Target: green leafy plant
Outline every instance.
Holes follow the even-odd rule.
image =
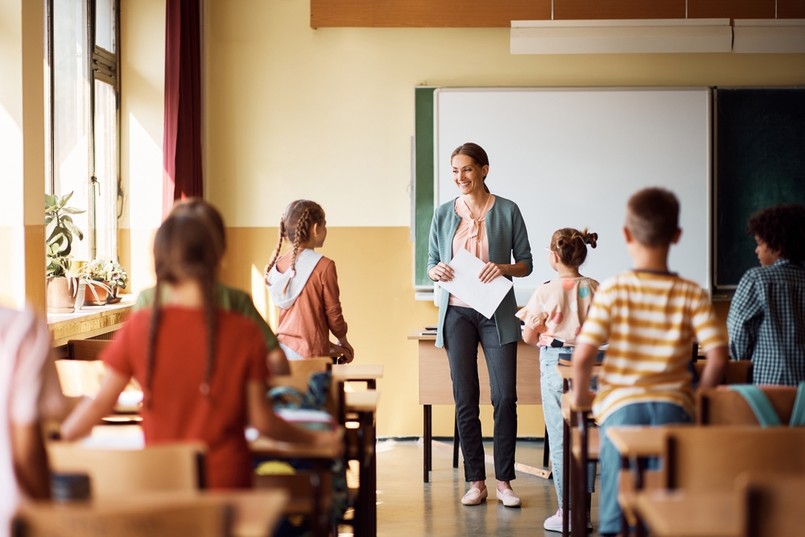
[[[82,269],[80,276],[96,300],[99,300],[96,288],[104,289],[111,295],[116,295],[117,290],[126,288],[128,279],[127,273],[117,261],[113,260],[107,260],[96,258],[85,265]]]
[[[84,210],[68,206],[69,199],[73,196],[73,191],[63,196],[45,194],[45,224],[46,246],[46,276],[50,278],[64,276],[72,276],[70,268],[72,257],[71,253],[74,239],[83,240],[83,232],[77,227],[73,221],[72,215],[81,214]]]

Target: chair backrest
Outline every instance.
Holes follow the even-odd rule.
[[[663,467],[663,483],[666,488],[690,491],[705,491],[732,490],[735,476],[743,472],[773,472],[795,474],[805,474],[805,457],[800,455],[805,452],[805,428],[790,428],[786,427],[762,428],[755,426],[714,426],[703,427],[667,427],[664,432],[665,444]]]
[[[93,396],[98,392],[104,372],[104,363],[98,360],[83,360],[59,359],[55,361],[57,373],[62,391],[65,396],[72,397]]]
[[[740,475],[736,480],[736,486],[742,499],[744,516],[742,537],[756,537],[794,535],[801,534],[805,525],[805,512],[802,508],[802,498],[805,493],[805,475],[769,474],[760,474],[752,472]]]
[[[95,360],[99,358],[100,354],[112,340],[83,339],[85,340],[69,340],[67,343],[67,358],[75,360]]]
[[[40,503],[28,503],[21,508],[14,520],[12,533],[14,537],[129,537],[173,537],[187,535],[198,537],[227,537],[232,535],[232,507],[224,502],[182,502],[174,504],[167,502],[131,505],[124,502],[106,503],[86,502],[70,504]]]
[[[726,387],[719,387],[715,388],[698,390],[696,397],[696,423],[706,425],[758,425],[759,421],[751,406],[739,392]],[[797,388],[792,386],[756,386],[767,398],[782,425],[787,425],[791,418],[794,404],[797,394]]]
[[[137,449],[102,449],[85,446],[78,442],[51,441],[46,445],[51,469],[53,473],[87,473],[90,478],[91,495],[93,499],[103,499],[125,497],[130,494],[163,491],[194,491],[204,488],[203,456],[206,446],[197,442],[184,442],[160,444]]]
[[[290,386],[302,392],[307,390],[309,380],[311,375],[318,372],[322,372],[330,370],[332,366],[332,359],[329,357],[316,357],[299,360],[289,360],[290,375],[271,376],[269,383],[272,387],[277,386]]]
[[[731,360],[726,363],[724,375],[722,379],[722,384],[746,384],[752,382],[752,362],[748,360]],[[706,360],[698,360],[693,363],[695,371],[696,377],[700,379],[705,366]]]

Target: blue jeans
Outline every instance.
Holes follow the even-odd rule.
[[[561,409],[561,399],[563,391],[563,383],[557,368],[560,359],[570,361],[573,347],[564,347],[560,348],[540,346],[540,375],[542,407],[548,436],[552,477],[560,508],[563,508],[562,499],[563,483],[562,479],[563,465],[563,429],[564,421]],[[596,463],[590,463],[588,467],[588,476],[587,491],[593,492],[596,469]]]
[[[443,329],[444,341],[450,367],[460,443],[464,459],[465,481],[480,481],[486,478],[479,405],[480,393],[478,373],[478,344],[482,346],[488,370],[494,421],[493,443],[495,474],[497,480],[510,481],[515,479],[514,463],[517,432],[516,387],[517,353],[517,342],[500,345],[495,321],[487,319],[473,308],[448,306]]]
[[[608,427],[624,425],[647,425],[656,426],[674,424],[691,423],[691,418],[683,408],[675,404],[658,402],[645,402],[628,404],[609,415],[601,425],[600,461],[601,465],[601,491],[599,501],[600,512],[599,519],[599,534],[617,534],[621,532],[621,520],[622,512],[617,498],[618,492],[618,479],[620,467],[620,455],[606,434]],[[649,461],[648,468],[657,468],[657,460]]]

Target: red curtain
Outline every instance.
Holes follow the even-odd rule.
[[[176,200],[192,197],[203,197],[201,138],[201,55],[200,0],[166,0],[165,98],[163,151],[164,157],[163,190],[163,216],[168,213]]]

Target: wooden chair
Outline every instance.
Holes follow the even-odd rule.
[[[84,446],[79,442],[50,441],[46,446],[52,473],[86,473],[90,479],[91,494],[93,499],[127,498],[130,494],[164,491],[182,492],[195,491],[204,488],[203,456],[206,448],[202,443],[188,442],[159,444],[138,449],[102,449]]]
[[[729,360],[726,365],[724,376],[721,380],[721,384],[745,384],[752,383],[752,369],[753,365],[751,361],[747,360]],[[693,363],[695,374],[695,378],[700,379],[705,366],[705,360],[697,360]]]
[[[742,498],[744,516],[742,537],[784,536],[801,534],[805,525],[805,512],[802,508],[802,498],[805,493],[805,475],[769,474],[758,474],[754,472],[740,475],[736,480],[736,486]]]
[[[805,474],[805,457],[800,456],[805,450],[805,428],[790,428],[786,427],[762,428],[755,426],[714,426],[705,427],[675,426],[664,429],[665,447],[662,457],[663,487],[674,490],[699,491],[732,490],[735,476],[743,472]]]
[[[308,382],[311,375],[315,373],[327,371],[332,368],[332,359],[329,357],[316,357],[300,360],[289,360],[290,375],[276,375],[269,378],[269,386],[288,386],[293,387],[303,392],[307,390]]]
[[[175,503],[168,501],[147,505],[118,502],[111,504],[100,504],[92,502],[70,504],[40,503],[29,503],[22,506],[13,523],[12,536],[17,537],[172,537],[191,534],[196,537],[227,537],[232,535],[232,507],[223,502]]]
[[[67,343],[67,359],[78,360],[95,360],[99,359],[100,354],[111,341],[108,339],[81,339],[77,340],[69,340]]]
[[[261,458],[279,461],[296,460],[305,460],[309,466],[309,470],[296,473],[255,474],[255,486],[259,488],[281,488],[291,495],[284,514],[306,516],[312,521],[313,535],[324,536],[330,532],[331,521],[330,516],[332,504],[332,461],[341,456],[340,452],[324,449],[311,448],[302,450],[297,446],[282,444],[262,438],[252,444],[252,452]],[[329,357],[318,357],[301,360],[289,360],[290,375],[269,377],[269,387],[292,387],[302,393],[307,392],[309,380],[312,374],[331,370],[333,360]],[[343,383],[332,382],[327,408],[338,424],[343,424],[344,406]]]
[[[727,387],[719,387],[711,389],[700,389],[696,395],[696,423],[703,425],[758,425],[759,421],[751,407],[740,393]],[[797,388],[792,386],[768,386],[757,387],[768,399],[783,425],[788,424],[791,418],[795,399],[797,394]]]

